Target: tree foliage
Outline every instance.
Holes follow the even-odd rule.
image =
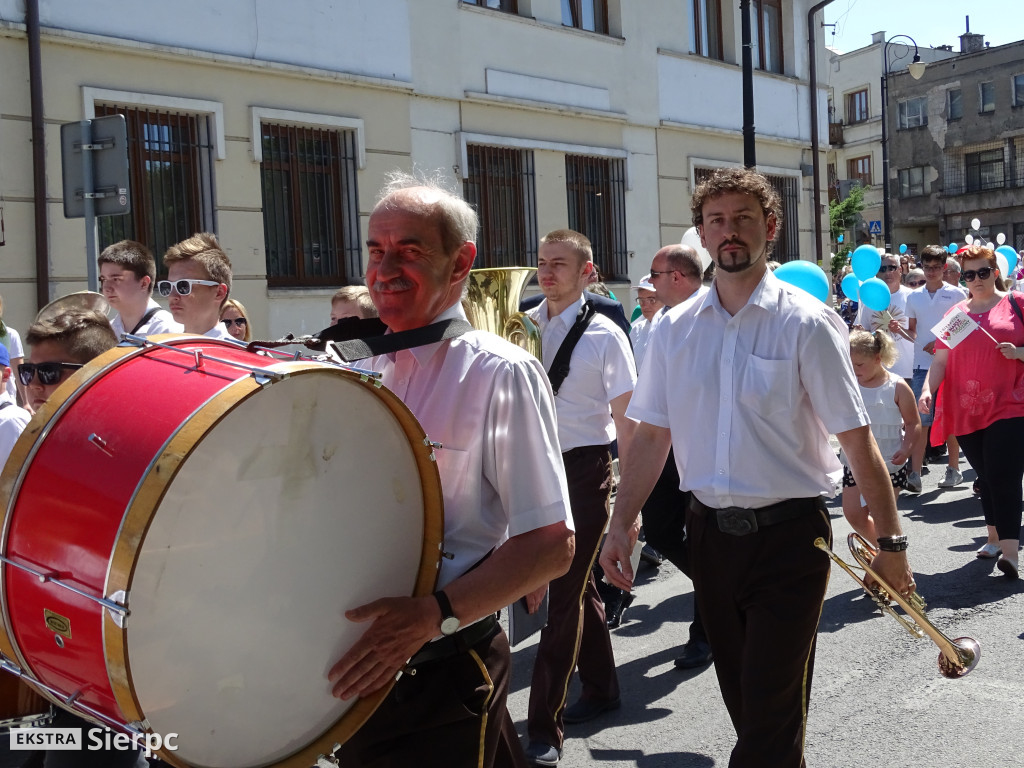
[[[864,197],[864,188],[860,185],[853,185],[848,195],[842,200],[829,201],[830,234],[833,240],[837,240],[839,235],[855,227],[857,215],[865,208]]]

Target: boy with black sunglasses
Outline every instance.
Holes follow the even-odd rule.
[[[163,258],[168,270],[168,279],[157,283],[158,292],[169,299],[169,308],[175,320],[183,325],[185,333],[205,335],[212,338],[234,340],[220,320],[221,307],[230,294],[232,271],[230,260],[222,249],[215,235],[208,233],[199,233],[170,247]]]
[[[104,315],[94,310],[80,309],[70,309],[54,317],[37,321],[29,329],[25,339],[31,348],[28,363],[19,366],[19,377],[27,392],[30,406],[36,411],[44,404],[58,386],[86,363],[116,345],[118,341],[110,323]]]
[[[19,436],[29,422],[31,417],[26,410],[18,406],[7,390],[7,383],[11,375],[9,351],[0,343],[0,471],[3,468]]]

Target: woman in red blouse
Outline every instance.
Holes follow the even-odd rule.
[[[937,339],[934,357],[919,402],[922,413],[928,413],[940,383],[945,382],[936,419],[943,418],[946,434],[955,434],[965,455],[978,476],[981,500],[988,531],[988,542],[977,551],[977,557],[1000,557],[996,565],[1008,578],[1018,578],[1018,552],[1022,514],[1022,479],[1024,475],[1024,295],[1000,291],[999,271],[995,253],[989,248],[973,247],[958,256],[970,297],[949,311],[963,310],[997,341],[977,330],[952,349]]]

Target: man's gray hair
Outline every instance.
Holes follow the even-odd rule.
[[[435,219],[439,227],[445,252],[449,254],[454,253],[466,242],[475,242],[478,229],[478,217],[474,209],[455,192],[439,170],[430,175],[420,172],[411,173],[399,170],[388,173],[374,210],[405,210]]]

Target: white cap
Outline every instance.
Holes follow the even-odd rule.
[[[643,276],[637,285],[633,287],[639,290],[646,290],[650,291],[655,292],[656,290],[655,286],[650,282],[651,277],[649,273],[648,275]]]

